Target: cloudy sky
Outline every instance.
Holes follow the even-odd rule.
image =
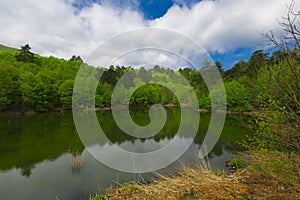
[[[122,32],[144,27],[154,27],[172,30],[185,35],[200,43],[209,53],[213,59],[222,61],[224,68],[230,68],[236,62],[242,59],[248,59],[250,54],[256,49],[261,49],[265,43],[260,34],[276,28],[277,24],[276,20],[285,15],[287,10],[286,6],[291,0],[204,0],[200,1],[194,0],[129,0],[125,1],[109,0],[25,0],[0,0],[0,43],[8,46],[17,47],[29,43],[33,52],[46,56],[50,55],[69,59],[73,54],[80,55],[84,60],[100,44],[109,38]],[[294,6],[300,11],[300,1]]]

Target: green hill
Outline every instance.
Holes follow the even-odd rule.
[[[0,50],[3,50],[13,52],[18,51],[18,49],[10,47],[0,44]]]

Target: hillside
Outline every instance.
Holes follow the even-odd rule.
[[[0,44],[0,50],[6,50],[4,51],[14,52],[18,51],[18,49],[10,47]]]

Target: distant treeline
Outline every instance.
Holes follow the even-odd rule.
[[[31,53],[29,45],[24,45],[19,52],[0,50],[0,111],[21,111],[32,110],[40,112],[56,111],[61,110],[68,110],[72,108],[72,97],[74,81],[77,73],[83,62],[79,56],[74,56],[69,60],[60,59],[53,57],[44,57]],[[254,52],[248,61],[241,61],[235,64],[231,69],[224,71],[220,62],[214,63],[218,68],[223,78],[227,94],[227,108],[230,110],[243,111],[247,111],[258,108],[262,101],[269,99],[271,93],[266,93],[266,88],[278,98],[275,91],[270,91],[273,85],[278,83],[269,76],[271,71],[277,71],[279,66],[282,67],[282,63],[288,62],[283,52],[278,51],[269,56],[260,50]],[[142,68],[138,70],[131,67],[117,66],[112,66],[108,68],[95,68],[103,73],[99,81],[95,96],[95,107],[111,107],[111,97],[114,87],[118,81],[124,74],[128,72],[132,78],[130,82],[126,82],[121,86],[128,89],[142,80],[145,81],[152,79],[176,84],[176,80],[182,75],[187,79],[197,96],[200,108],[211,109],[210,95],[206,85],[199,71],[188,68],[184,68],[177,71],[170,69],[166,69],[157,65],[150,69]],[[137,106],[145,106],[153,104],[179,104],[178,99],[169,89],[157,84],[151,83],[139,88],[134,93],[130,100],[130,105]],[[285,81],[289,81],[293,82],[293,76],[292,72],[286,71],[282,71],[285,75]]]

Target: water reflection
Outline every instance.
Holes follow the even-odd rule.
[[[81,154],[79,152],[75,152],[77,153],[72,154],[72,158],[71,169],[73,175],[79,175],[82,167]]]
[[[123,182],[138,178],[140,176],[136,174],[122,173],[109,168],[95,160],[85,149],[77,134],[73,121],[71,113],[57,114],[41,114],[33,116],[13,117],[0,117],[0,188],[1,198],[6,199],[54,199],[57,197],[60,199],[84,199],[91,193],[98,192],[113,184],[114,181]],[[185,142],[192,139],[188,132],[182,136],[175,136],[180,122],[180,109],[167,110],[168,117],[166,125],[160,132],[151,138],[145,138],[137,139],[122,132],[115,124],[110,111],[101,112],[97,113],[98,120],[107,136],[111,142],[107,143],[102,143],[101,137],[94,147],[96,151],[105,151],[109,157],[112,150],[111,146],[115,145],[126,150],[137,152],[148,152],[162,147],[175,137],[181,142]],[[209,155],[211,162],[212,168],[219,168],[225,165],[225,160],[232,154],[228,153],[237,149],[239,147],[234,142],[242,139],[249,130],[240,126],[240,123],[233,118],[228,117],[220,139]],[[195,164],[199,164],[198,153],[210,121],[210,114],[201,114],[198,132],[193,144],[184,155],[180,158],[179,162],[174,163],[159,172],[163,173],[175,171],[180,167],[182,163]],[[136,123],[142,125],[149,123],[149,118],[146,110],[136,110],[131,112],[131,116]],[[140,175],[146,180],[152,173]],[[18,190],[18,193],[10,192]]]

